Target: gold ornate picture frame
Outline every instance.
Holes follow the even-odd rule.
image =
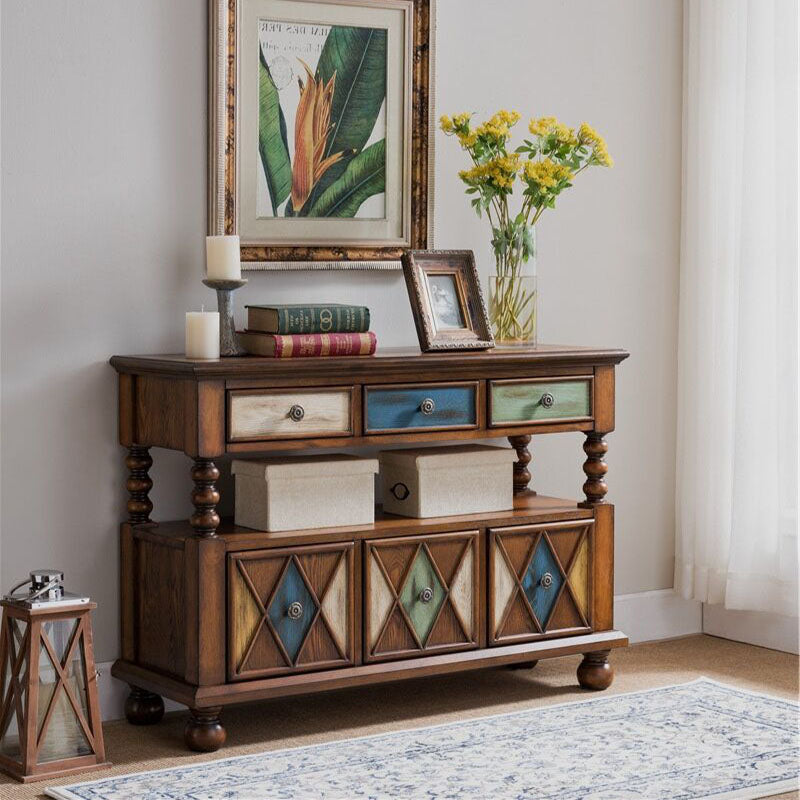
[[[468,250],[424,250],[406,252],[402,258],[404,273],[421,350],[425,352],[440,350],[483,350],[495,347],[494,338],[489,323],[473,252]]]
[[[209,0],[209,234],[239,234],[243,269],[398,269],[405,250],[432,246],[433,129],[432,85],[435,0]]]

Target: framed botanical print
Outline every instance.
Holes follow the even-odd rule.
[[[211,0],[209,226],[211,234],[239,234],[243,267],[266,269],[399,267],[402,250],[430,247],[432,206],[429,202],[433,113],[429,103],[429,78],[432,65],[431,34],[433,0]]]
[[[488,349],[494,347],[494,340],[488,320],[472,251],[431,251],[410,251],[403,255],[403,267],[421,350],[425,352],[435,350]]]

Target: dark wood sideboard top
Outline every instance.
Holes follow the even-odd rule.
[[[206,379],[228,379],[282,377],[299,377],[299,372],[309,376],[354,376],[376,372],[411,372],[426,373],[440,369],[445,372],[458,372],[476,368],[483,371],[497,367],[507,368],[531,366],[544,366],[615,365],[627,358],[630,353],[621,349],[552,345],[539,345],[535,347],[500,347],[484,351],[422,353],[414,348],[382,348],[373,356],[325,358],[277,359],[250,356],[205,360],[189,359],[181,354],[113,356],[109,362],[120,373],[147,373]]]

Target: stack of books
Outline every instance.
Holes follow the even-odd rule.
[[[319,305],[247,305],[247,330],[238,333],[240,344],[248,354],[275,358],[326,357],[370,355],[376,351],[377,343],[375,334],[369,330],[370,315],[367,307],[339,304]]]

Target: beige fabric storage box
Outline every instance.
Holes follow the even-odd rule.
[[[339,454],[311,458],[288,457],[263,460],[233,460],[232,472],[235,477],[235,521],[238,525],[265,531],[295,530],[324,527],[366,525],[374,522],[374,476],[378,470],[378,459]]]
[[[513,464],[517,458],[513,449],[478,445],[455,446],[383,451],[379,455],[384,511],[398,515],[421,518],[509,510],[513,508]]]

